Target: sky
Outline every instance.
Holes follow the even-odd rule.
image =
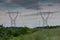
[[[43,15],[44,15],[45,18],[48,15],[48,12],[50,12],[50,14],[48,19],[48,24],[50,26],[60,25],[60,0],[0,0],[0,26],[2,23],[4,26],[11,26],[11,20],[8,14],[8,9],[10,12],[17,12],[18,11],[18,16],[16,20],[16,26],[20,27],[20,26],[36,27],[36,26],[43,26],[43,20],[42,18],[40,12],[42,12]],[[15,16],[17,15],[16,13],[11,13],[11,17],[14,19]],[[47,12],[47,13],[46,12]],[[46,15],[45,15],[46,14]]]

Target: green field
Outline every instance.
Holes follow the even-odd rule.
[[[17,37],[13,37],[9,40],[60,40],[60,28],[57,28],[53,29],[38,29],[40,30],[31,34],[25,35],[24,36],[22,35]]]

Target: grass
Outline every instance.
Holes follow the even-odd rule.
[[[55,28],[57,29],[41,29],[38,31],[28,35],[23,35],[25,36],[21,35],[23,36],[14,37],[11,39],[9,40],[60,40],[60,28]]]

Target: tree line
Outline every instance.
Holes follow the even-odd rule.
[[[47,29],[55,28],[59,28],[60,26],[51,26],[39,27],[32,28],[24,27],[5,27],[2,25],[0,25],[0,40],[7,40],[12,37],[16,37],[21,35],[25,35],[30,34],[34,32],[38,31],[38,29],[46,29],[49,28]]]

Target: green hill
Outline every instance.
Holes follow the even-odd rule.
[[[60,40],[60,28],[56,28],[54,29],[41,29],[38,31],[28,35],[16,37],[13,37],[14,40]],[[11,40],[12,40],[12,39],[11,38]]]

